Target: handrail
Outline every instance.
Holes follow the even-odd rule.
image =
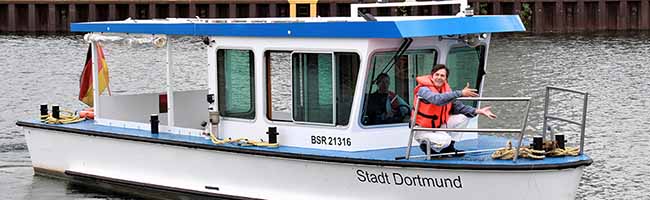
[[[547,122],[549,119],[553,120],[557,120],[567,122],[573,124],[579,125],[581,129],[580,136],[580,146],[579,155],[583,155],[585,133],[586,121],[586,117],[588,101],[588,93],[576,90],[558,87],[548,86],[546,88],[544,106],[543,125],[542,138],[546,138],[546,132],[548,127]],[[581,122],[574,121],[569,119],[553,116],[548,116],[548,107],[550,96],[550,90],[555,90],[559,91],[572,93],[579,94],[584,96]]]
[[[469,6],[467,0],[453,0],[431,1],[407,1],[401,2],[374,3],[367,3],[351,4],[351,8],[350,11],[351,17],[359,17],[358,13],[360,8],[368,8],[391,7],[401,7],[408,6],[406,7],[417,6],[423,6],[444,5],[448,5],[459,4],[460,12],[455,15],[460,16],[465,16],[464,12]]]
[[[513,162],[516,162],[523,139],[524,131],[526,126],[530,108],[531,101],[532,97],[465,97],[461,98],[457,98],[457,100],[472,101],[526,101],[527,103],[525,116],[522,121],[521,128],[519,129],[467,129],[445,128],[427,128],[415,127],[415,119],[417,115],[417,112],[411,116],[410,127],[410,134],[408,143],[406,151],[405,159],[410,159],[410,154],[414,135],[414,131],[444,131],[467,132],[496,132],[515,133],[519,133],[519,141],[513,158]],[[416,100],[414,109],[416,112],[419,108],[420,100],[423,98],[416,95],[417,99]],[[426,157],[429,158],[432,157],[428,151]],[[438,155],[449,155],[447,154],[435,154]],[[478,151],[487,151],[485,150],[475,150]]]

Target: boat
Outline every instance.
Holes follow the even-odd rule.
[[[547,87],[543,131],[531,137],[525,134],[531,97],[485,97],[459,98],[466,104],[476,106],[488,101],[519,101],[527,105],[520,110],[524,117],[515,129],[496,129],[478,128],[478,118],[472,118],[467,128],[423,128],[414,126],[411,111],[419,105],[420,98],[412,92],[416,85],[415,77],[428,74],[434,64],[444,63],[452,70],[448,83],[456,90],[468,83],[483,94],[490,40],[493,33],[525,31],[518,15],[474,15],[466,0],[446,1],[352,4],[351,17],[268,18],[225,19],[179,18],[72,23],[70,31],[87,33],[84,39],[91,44],[93,84],[93,118],[85,120],[71,114],[72,120],[61,123],[64,114],[58,106],[42,105],[40,118],[17,121],[17,125],[23,128],[35,173],[75,180],[88,180],[95,184],[105,183],[206,197],[243,199],[574,199],[584,168],[592,164],[592,159],[583,153],[588,93],[564,88]],[[98,51],[99,42],[151,43],[167,50],[167,84],[165,93],[107,95],[100,93]],[[174,40],[181,36],[201,38],[205,46],[208,62],[208,85],[206,90],[175,91],[170,70],[174,60]],[[378,88],[376,81],[379,75],[390,77],[390,89],[405,102],[405,112],[388,120],[376,120],[371,113],[370,97]],[[455,147],[465,150],[465,156],[448,156],[456,153],[439,154],[421,152],[413,139],[414,131],[450,131],[463,133]],[[581,141],[574,155],[554,157],[532,153],[525,157],[528,147],[539,151],[540,142],[554,142],[554,147],[566,149],[564,135],[547,133],[547,121],[557,120],[581,126],[581,133],[570,139]],[[460,8],[456,15],[380,17],[361,12],[365,8],[444,5]],[[551,115],[548,104],[551,92],[575,93],[584,98],[582,122]],[[510,150],[507,159],[494,159],[494,154]]]

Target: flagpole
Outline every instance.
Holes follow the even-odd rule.
[[[167,62],[167,103],[168,107],[167,109],[168,123],[167,123],[169,128],[171,129],[174,125],[174,100],[172,80],[171,78],[172,74],[171,68],[172,68],[171,44],[171,37],[167,36],[166,35],[167,40],[166,44]]]
[[[94,110],[95,118],[99,118],[100,114],[99,105],[99,74],[97,46],[97,42],[91,40],[91,49],[92,59],[91,57],[92,65],[92,76],[93,98],[93,106]]]

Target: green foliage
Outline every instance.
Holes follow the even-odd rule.
[[[482,15],[487,15],[488,13],[488,3],[479,3],[479,11],[478,11],[479,13],[477,14]]]
[[[533,10],[530,4],[531,3],[522,3],[521,6],[521,10],[519,14],[520,17],[525,27],[529,28],[531,26],[532,22]]]
[[[408,16],[408,9],[410,8],[403,6],[401,7],[397,7],[397,16]]]

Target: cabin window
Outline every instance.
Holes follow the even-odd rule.
[[[282,51],[268,51],[265,53],[267,82],[267,118],[276,121],[293,121],[303,123],[342,125],[348,125],[360,60],[358,55],[354,53],[306,53]]]
[[[334,103],[333,101],[334,93],[332,54],[314,53],[297,53],[292,55],[293,95],[293,117],[294,121],[332,124],[334,119]]]
[[[477,89],[480,89],[481,80],[484,73],[484,58],[485,46],[471,47],[464,46],[451,49],[447,57],[447,66],[451,72],[448,77],[448,82],[452,90],[461,90],[469,83],[470,87]],[[476,106],[477,102],[473,101],[463,101],[463,103],[467,105]]]
[[[267,111],[266,115],[269,120],[284,121],[292,121],[292,80],[291,51],[268,51],[265,53],[266,69],[267,91]]]
[[[249,50],[218,49],[217,54],[218,91],[219,109],[221,116],[228,117],[248,119],[255,119],[254,92],[254,59],[253,52]]]
[[[403,55],[396,55],[396,52],[381,52],[374,55],[371,60],[372,68],[369,70],[365,89],[364,104],[361,121],[362,125],[378,125],[385,124],[406,123],[409,121],[411,106],[414,97],[413,93],[413,89],[417,84],[415,80],[417,76],[425,75],[429,74],[432,66],[436,64],[438,54],[434,49],[428,50],[414,50],[405,52]]]

